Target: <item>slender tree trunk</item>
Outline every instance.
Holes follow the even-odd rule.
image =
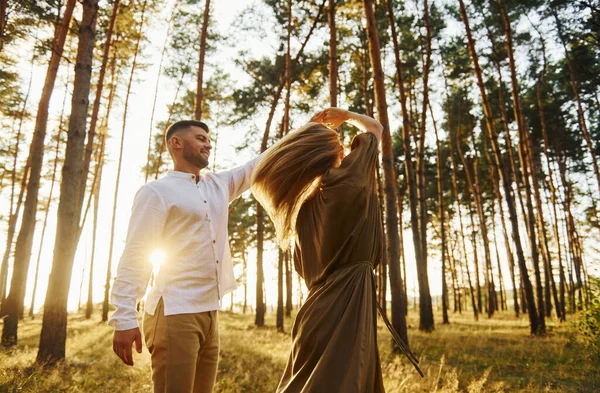
[[[55,155],[53,163],[53,168],[51,177],[50,188],[47,203],[45,207],[45,211],[41,235],[36,263],[34,278],[34,283],[31,302],[29,310],[29,317],[33,319],[34,315],[34,309],[37,290],[39,269],[43,248],[48,217],[50,212],[50,208],[52,201],[58,165],[60,157],[60,148],[63,129],[63,122],[67,95],[66,93],[67,89],[65,89],[65,94],[59,122],[58,130],[56,138]],[[69,79],[67,74],[67,81]]]
[[[447,252],[446,237],[444,195],[442,176],[443,176],[442,167],[441,144],[436,123],[431,105],[429,105],[430,114],[433,122],[436,140],[436,160],[438,199],[438,213],[440,221],[441,251],[441,261],[442,269],[441,273],[442,285],[442,304],[443,324],[449,324],[448,313],[448,292],[446,280],[446,272],[447,260],[446,250]]]
[[[163,63],[165,55],[167,51],[167,47],[168,41],[171,36],[171,33],[175,11],[176,3],[173,10],[172,10],[167,31],[163,45],[160,58],[159,65],[155,87],[153,102],[150,119],[150,127],[148,141],[147,157],[145,169],[145,182],[147,184],[150,173],[150,166],[149,164],[151,160],[153,129],[154,118],[158,93],[159,87],[160,78],[162,74]]]
[[[472,306],[475,320],[478,320],[479,310],[475,297],[475,291],[473,287],[468,262],[465,235],[465,230],[463,222],[462,213],[461,202],[459,198],[457,175],[457,167],[454,153],[453,138],[449,135],[449,152],[451,160],[452,179],[454,198],[457,205],[457,214],[459,218],[460,234],[465,266],[466,268]],[[448,115],[448,129],[449,133],[452,133],[453,129],[450,117]],[[449,114],[451,109],[447,107],[446,112]],[[449,102],[449,95],[446,100]]]
[[[203,76],[205,60],[206,48],[210,10],[210,0],[205,0],[205,5],[204,9],[203,20],[200,37],[200,48],[197,75],[197,82],[195,106],[195,119],[199,121],[202,117],[203,95]]]
[[[524,287],[527,298],[527,302],[531,334],[539,334],[539,323],[533,297],[533,289],[530,282],[521,242],[516,208],[511,186],[511,174],[504,161],[493,125],[493,118],[490,105],[484,85],[483,78],[470,28],[465,6],[463,0],[459,0],[461,17],[462,17],[467,37],[468,47],[472,60],[483,105],[483,109],[486,121],[486,129],[493,148],[494,156],[497,165],[500,169],[501,179],[504,189],[504,197],[508,208],[514,242],[521,275],[521,282]]]
[[[573,92],[577,108],[578,117],[581,130],[582,133],[592,159],[592,165],[598,185],[598,189],[600,193],[600,177],[599,160],[595,152],[594,143],[589,132],[581,99],[579,93],[579,89],[576,82],[571,58],[566,44],[561,22],[559,18],[557,8],[552,6],[552,11],[556,24],[559,38],[563,47],[565,54],[569,76],[570,85]]]
[[[28,161],[30,165],[29,179],[27,185],[27,194],[24,204],[22,221],[15,248],[14,265],[10,292],[6,300],[2,302],[1,316],[5,316],[2,337],[2,345],[11,346],[17,343],[17,328],[18,318],[23,307],[23,301],[25,293],[26,280],[30,262],[35,224],[39,188],[43,158],[44,142],[47,126],[49,102],[53,91],[57,73],[75,3],[75,0],[69,0],[66,5],[65,13],[54,39],[53,49],[39,103]]]
[[[97,84],[88,133],[83,164],[83,172],[84,180],[80,183],[79,200],[83,201],[86,188],[90,164],[93,151],[97,124],[100,106],[101,106],[102,94],[104,86],[104,81],[110,53],[112,36],[116,20],[119,13],[120,0],[114,0],[112,12],[108,27],[106,31],[106,36],[104,44],[102,57]],[[79,226],[83,227],[84,223]],[[90,193],[90,198],[92,197]]]
[[[387,229],[386,233],[387,249],[390,273],[392,325],[404,342],[408,343],[405,313],[402,307],[403,303],[402,278],[400,274],[399,257],[399,244],[396,190],[397,186],[389,122],[387,108],[387,102],[385,93],[384,76],[381,60],[379,41],[372,0],[363,0],[367,26],[366,30],[368,41],[369,55],[371,63],[374,83],[375,97],[379,121],[383,127],[382,146],[382,163],[385,187],[385,208]],[[425,302],[425,299],[420,299]]]
[[[104,297],[102,313],[102,321],[105,322],[108,320],[109,296],[110,284],[112,273],[112,264],[114,240],[115,225],[118,203],[118,198],[123,156],[123,151],[129,101],[132,84],[137,65],[137,57],[139,52],[141,40],[143,35],[144,20],[147,3],[146,0],[142,4],[140,24],[136,41],[129,79],[125,96],[124,111],[121,134],[119,156],[117,170],[117,175],[115,183],[115,188],[113,200],[113,209],[112,214],[108,256],[107,271],[104,290]]]
[[[5,38],[5,31],[7,19],[7,8],[8,0],[0,0],[0,54],[2,51],[4,46]]]
[[[387,316],[387,263],[388,259],[387,250],[387,243],[385,237],[383,240],[383,248],[381,261],[377,268],[378,276],[378,301],[382,308],[385,315]],[[382,181],[381,170],[380,164],[378,159],[376,172],[377,178],[379,207],[382,214],[385,208],[384,193],[384,185]],[[385,225],[383,213],[381,218],[384,223],[384,228]]]
[[[421,253],[422,249],[421,245],[418,219],[417,204],[417,187],[412,159],[411,142],[411,128],[410,115],[407,106],[407,99],[405,91],[402,64],[400,58],[398,38],[396,28],[392,0],[387,0],[386,3],[388,14],[388,20],[392,34],[393,46],[396,70],[396,82],[400,95],[400,101],[402,110],[403,132],[405,162],[406,182],[409,193],[409,203],[411,219],[411,225],[417,265],[423,260]],[[408,311],[408,295],[405,284],[401,283],[403,290],[402,295],[407,298],[402,301],[406,308],[403,312],[406,315]],[[405,316],[392,323],[400,325],[406,325]],[[394,263],[390,263],[390,278],[393,279],[392,270]],[[401,310],[393,310],[392,315],[394,318],[394,311],[398,312]],[[427,302],[423,298],[424,306]],[[420,322],[425,322],[422,318]],[[389,261],[395,261],[390,258]],[[390,286],[394,288],[395,284]],[[406,330],[406,326],[402,329]]]
[[[484,150],[486,158],[489,163],[489,170],[490,178],[493,188],[495,198],[498,203],[498,209],[500,214],[503,236],[505,247],[505,251],[508,261],[513,291],[513,307],[515,312],[515,316],[518,318],[520,313],[518,297],[518,288],[516,284],[514,255],[510,246],[510,242],[506,222],[504,210],[502,206],[502,196],[500,190],[500,186],[498,178],[499,173],[499,169],[490,154],[487,144],[490,139],[484,136],[484,142],[486,142],[486,147]],[[492,207],[494,203],[492,200]],[[500,263],[499,265],[498,264],[500,270]]]
[[[559,275],[560,281],[559,285],[560,295],[560,300],[555,298],[555,302],[557,317],[562,321],[566,321],[565,308],[565,287],[566,279],[562,259],[561,238],[559,232],[559,227],[557,207],[557,192],[553,177],[553,171],[551,165],[552,160],[548,150],[549,144],[547,133],[547,129],[541,89],[544,82],[544,74],[542,74],[536,88],[537,105],[541,123],[541,129],[543,140],[543,149],[546,159],[548,175],[548,183],[550,190],[551,205],[553,210],[553,230],[557,245],[557,255],[559,267]]]
[[[4,300],[6,295],[8,272],[8,264],[10,255],[12,251],[14,236],[16,229],[16,225],[23,199],[24,192],[30,167],[30,160],[27,161],[22,176],[19,195],[16,205],[16,210],[14,206],[15,186],[17,181],[16,176],[18,158],[20,151],[20,145],[23,125],[23,121],[25,117],[28,100],[30,95],[33,77],[33,73],[35,58],[35,53],[31,58],[31,64],[28,85],[25,97],[23,101],[23,106],[19,114],[19,124],[16,137],[11,136],[10,140],[15,140],[14,154],[11,175],[11,191],[9,213],[9,219],[7,235],[7,241],[4,255],[0,269],[0,305]]]
[[[429,88],[428,83],[431,64],[431,31],[429,23],[429,11],[428,0],[424,0],[424,22],[426,30],[426,35],[425,58],[423,66],[423,96],[421,112],[421,123],[419,127],[418,169],[417,178],[419,211],[420,253],[420,259],[417,259],[417,275],[419,287],[420,324],[419,329],[425,331],[432,331],[434,327],[433,310],[429,285],[427,266],[427,224],[428,220],[427,203],[427,188],[425,172],[425,141],[427,112],[427,108],[429,101]]]
[[[278,255],[278,277],[277,300],[276,325],[277,331],[283,333],[284,331],[284,313],[283,290],[283,286],[284,252],[279,248]]]
[[[286,291],[286,295],[285,316],[290,317],[293,306],[292,301],[292,268],[290,251],[288,250],[285,255],[284,261],[285,263],[285,269]]]
[[[37,363],[55,362],[64,359],[65,353],[67,318],[67,304],[73,264],[79,236],[79,222],[82,206],[78,196],[80,182],[84,181],[83,172],[83,162],[86,119],[88,114],[94,43],[96,31],[96,22],[98,11],[98,0],[84,0],[82,19],[79,29],[79,39],[68,137],[61,183],[56,236],[53,263],[46,295]]]
[[[519,88],[513,51],[512,36],[512,32],[509,19],[504,5],[503,0],[498,0],[498,4],[500,9],[500,14],[503,22],[506,39],[506,48],[508,56],[511,80],[513,104],[513,108],[519,134],[519,148],[522,171],[523,175],[528,215],[527,220],[527,224],[530,241],[530,246],[536,282],[538,317],[538,328],[535,334],[545,334],[545,308],[542,283],[539,265],[539,255],[536,236],[536,215],[534,211],[531,195],[532,188],[536,192],[538,185],[535,181],[536,179],[536,171],[533,165],[533,161],[528,150],[528,140],[529,138],[521,108]]]
[[[480,276],[479,259],[478,254],[477,235],[471,199],[467,197],[469,216],[472,230],[471,231],[471,239],[473,250],[475,269],[475,280],[478,312],[479,310],[480,314],[483,310],[481,289]],[[466,179],[467,179],[467,183],[476,205],[478,204],[476,191],[473,185],[473,181],[471,175],[468,164],[460,146],[460,141],[457,134],[456,141],[456,146],[459,157],[463,165]],[[480,222],[480,229],[486,224]],[[487,287],[487,279],[486,281],[486,289]],[[476,211],[479,211],[478,206]]]
[[[328,0],[328,20],[330,33],[329,44],[329,81],[330,103],[330,107],[337,107],[338,87],[338,71],[337,48],[337,39],[335,15],[335,0]]]
[[[256,297],[256,309],[255,324],[259,327],[264,326],[264,316],[266,309],[264,301],[264,274],[263,265],[264,233],[264,208],[257,202],[256,214],[257,226],[256,234],[257,264]],[[261,153],[266,150],[272,121],[276,109],[283,89],[285,84],[283,79],[278,88],[275,92],[266,124],[261,145]],[[298,61],[303,54],[304,49],[315,28],[323,10],[326,0],[324,0],[314,21],[312,26],[291,65],[293,67]]]
[[[403,230],[404,230],[402,221],[403,217],[404,200],[406,193],[406,183],[404,183],[402,187],[399,187],[398,197],[397,200],[398,206],[399,228],[400,263],[402,270],[401,274],[403,281],[403,308],[405,311],[405,315],[408,315],[408,301],[407,282],[406,263],[404,243],[404,239]]]

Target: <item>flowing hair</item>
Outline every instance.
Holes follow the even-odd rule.
[[[276,230],[277,242],[282,249],[286,249],[295,233],[295,224],[297,215],[303,202],[315,189],[319,184],[319,180],[329,169],[333,168],[342,149],[337,133],[323,124],[311,122],[285,136],[267,151],[259,160],[253,172],[251,189],[255,197],[266,210],[274,224]]]

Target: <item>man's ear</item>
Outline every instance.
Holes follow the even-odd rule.
[[[170,142],[172,147],[175,148],[180,148],[182,145],[182,141],[180,137],[176,135],[174,135],[173,137],[172,135]]]

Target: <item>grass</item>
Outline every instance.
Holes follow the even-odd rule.
[[[544,337],[530,337],[526,316],[519,319],[508,313],[500,313],[490,320],[483,318],[478,322],[474,322],[471,315],[451,315],[451,325],[440,325],[440,316],[436,315],[438,323],[433,333],[424,333],[415,328],[418,324],[417,315],[409,314],[409,339],[412,350],[419,358],[426,378],[420,378],[407,360],[391,351],[389,334],[383,325],[379,326],[379,342],[387,393],[413,392],[600,392],[600,367],[588,358],[581,336],[573,325],[574,316],[570,316],[571,322],[560,324],[548,320],[548,334]],[[34,365],[41,326],[41,318],[23,321],[19,327],[19,345],[10,349],[0,349],[0,392],[151,392],[149,355],[144,347],[142,355],[134,354],[135,367],[126,367],[112,352],[112,329],[94,319],[86,320],[80,315],[71,315],[69,321],[67,351],[67,361],[47,370]],[[274,392],[287,360],[290,343],[289,335],[278,333],[274,327],[274,315],[267,315],[267,327],[257,328],[253,326],[253,315],[244,315],[222,312],[220,316],[221,330],[221,357],[215,392],[231,393],[254,392]],[[286,330],[290,330],[292,319],[286,319]]]

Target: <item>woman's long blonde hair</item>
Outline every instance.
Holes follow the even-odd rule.
[[[320,177],[330,169],[334,167],[342,149],[337,133],[326,126],[319,123],[309,123],[304,126],[290,133],[282,138],[261,157],[253,171],[251,188],[255,197],[268,213],[275,226],[278,244],[284,249],[288,248],[295,231],[295,223],[298,212],[303,202],[319,183]]]

